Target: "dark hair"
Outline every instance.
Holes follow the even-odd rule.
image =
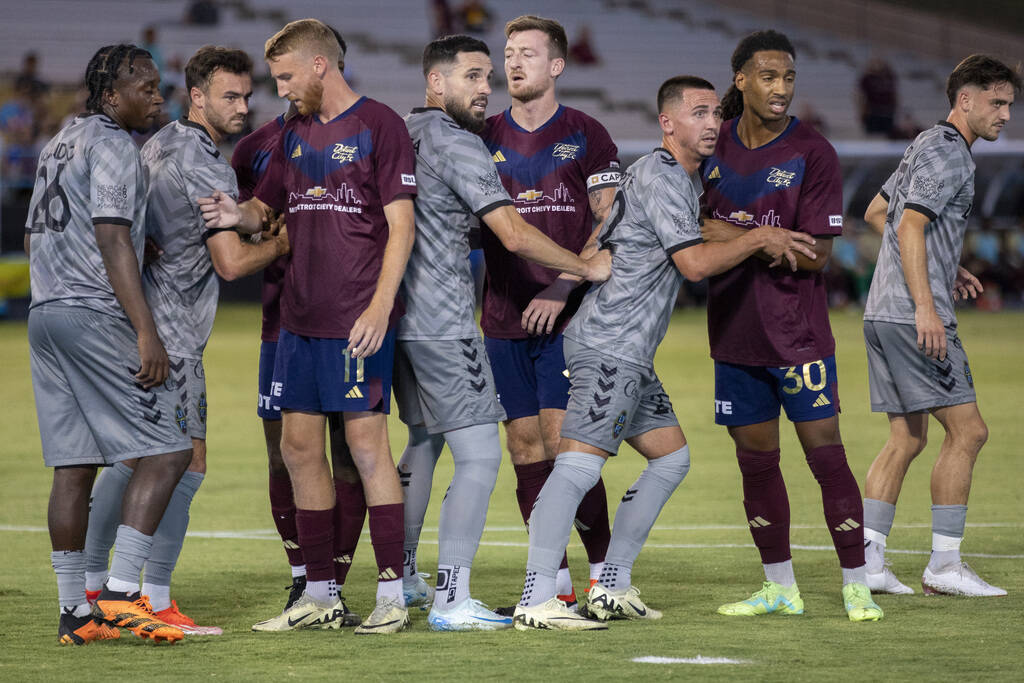
[[[185,74],[186,88],[189,93],[194,86],[204,90],[208,87],[215,72],[221,70],[233,74],[243,75],[252,73],[253,65],[251,58],[243,51],[219,46],[207,45],[200,48],[188,61],[185,67]]]
[[[339,45],[340,50],[337,64],[340,71],[344,72],[344,60],[347,49],[347,46],[340,32],[332,26],[328,25],[328,27],[333,33]]]
[[[794,48],[786,35],[773,30],[762,30],[753,32],[741,40],[734,51],[731,58],[731,68],[734,78],[736,73],[740,72],[757,51],[781,51],[790,54],[795,60],[796,56]],[[742,114],[743,110],[743,96],[733,83],[721,99],[722,120],[732,119]]]
[[[947,82],[946,92],[951,107],[955,106],[956,96],[960,89],[968,85],[975,85],[984,90],[995,84],[1008,83],[1013,87],[1015,92],[1019,93],[1022,88],[1022,83],[1020,67],[1013,69],[1002,62],[990,56],[981,54],[974,54],[961,61],[949,76]]]
[[[467,35],[448,35],[428,43],[424,50],[422,59],[423,73],[425,77],[437,64],[449,64],[455,61],[459,53],[474,52],[481,52],[490,56],[489,47],[482,41]]]
[[[665,104],[683,97],[684,91],[688,89],[707,90],[714,90],[714,86],[708,81],[700,77],[689,75],[678,75],[667,80],[659,87],[657,98],[657,105],[659,113],[663,111]]]
[[[114,85],[122,71],[129,75],[134,73],[134,63],[137,58],[153,59],[149,52],[131,44],[120,44],[106,46],[99,49],[89,61],[85,74],[85,85],[88,91],[88,98],[86,104],[87,111],[101,114],[103,105],[103,95],[114,88]]]
[[[512,33],[533,30],[539,30],[547,35],[549,42],[549,58],[566,58],[568,53],[568,41],[566,33],[561,24],[554,20],[533,15],[523,15],[507,22],[505,29],[505,37],[510,38]]]

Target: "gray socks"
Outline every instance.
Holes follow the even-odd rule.
[[[441,506],[439,529],[439,564],[467,567],[471,566],[478,547],[485,523],[487,510],[502,458],[498,427],[496,423],[471,426],[444,433],[444,437],[451,449],[454,462],[454,476]]]
[[[151,551],[154,537],[146,535],[131,527],[122,524],[117,527],[114,555],[110,568],[108,584],[111,590],[126,592],[133,592],[139,589],[139,575]]]
[[[863,499],[864,515],[864,527],[879,533],[887,537],[890,534],[895,515],[895,505],[883,501],[867,498]]]
[[[85,586],[85,552],[80,550],[51,551],[51,563],[56,574],[57,580],[59,603],[62,609],[73,608],[86,603]]]
[[[408,443],[401,457],[398,467],[399,476],[404,498],[404,553],[405,557],[404,578],[411,579],[418,574],[415,560],[418,543],[431,493],[434,469],[444,446],[444,435],[429,435],[424,426],[409,426],[408,431]]]
[[[114,544],[117,528],[120,523],[123,494],[133,474],[133,470],[123,463],[117,463],[110,467],[104,468],[97,478],[91,494],[90,509],[85,549],[86,559],[86,571],[92,574],[105,574],[110,560],[110,551]]]
[[[190,519],[190,505],[204,478],[203,473],[186,471],[175,488],[160,523],[153,536],[153,546],[145,567],[145,583],[163,586],[170,586],[172,573],[178,560]]]
[[[933,571],[939,571],[952,566],[959,565],[961,561],[960,548],[966,524],[967,505],[932,505],[932,551],[929,564]]]

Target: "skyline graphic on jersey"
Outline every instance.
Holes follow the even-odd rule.
[[[289,192],[289,202],[306,200],[315,201],[322,201],[329,200],[336,203],[359,204],[364,204],[363,200],[358,197],[353,189],[349,188],[348,184],[343,182],[334,193],[330,192],[321,186],[316,186],[308,189],[303,193]]]
[[[518,193],[514,200],[518,202],[535,203],[544,200],[555,203],[571,203],[575,200],[570,193],[568,188],[563,182],[554,190],[553,195],[545,195],[542,190],[535,189],[531,189]]]
[[[290,164],[297,168],[314,184],[322,184],[329,175],[346,165],[358,162],[372,155],[373,147],[371,131],[364,128],[354,135],[344,139],[330,141],[326,148],[318,148],[293,129],[286,132],[284,138],[285,156]],[[292,158],[294,150],[301,145],[302,154]]]
[[[708,183],[708,191],[714,191],[737,207],[750,207],[763,198],[776,192],[784,191],[802,185],[806,163],[803,157],[796,157],[788,161],[765,168],[758,168],[755,173],[747,175],[737,172],[716,155],[709,158],[704,165],[705,179]],[[709,177],[717,171],[721,176],[713,179]]]
[[[528,156],[521,154],[514,149],[506,146],[488,143],[488,148],[492,156],[500,154],[505,158],[498,168],[500,173],[527,188],[536,187],[545,179],[564,165],[586,157],[587,151],[587,139],[582,131],[577,131],[563,139],[555,141]],[[566,153],[567,148],[574,150],[572,155]]]

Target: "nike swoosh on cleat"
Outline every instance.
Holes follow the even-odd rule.
[[[396,619],[385,623],[373,625],[365,625],[361,628],[367,629],[371,629],[382,628],[397,623],[402,620]]]
[[[629,605],[636,611],[639,616],[646,616],[647,612],[646,608],[642,608],[638,607],[634,603],[628,602]]]
[[[291,618],[287,618],[287,622],[290,627],[294,627],[310,615],[308,613],[304,615],[293,621]]]

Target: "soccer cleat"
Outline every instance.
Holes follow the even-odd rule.
[[[934,572],[929,565],[925,569],[922,578],[922,587],[925,594],[930,595],[942,594],[972,597],[995,597],[1008,595],[1005,590],[991,585],[983,580],[963,561],[958,565],[949,567],[946,571]]]
[[[883,566],[881,571],[876,573],[867,572],[866,577],[866,584],[873,593],[896,594],[914,594],[914,589],[900,582],[891,569],[891,566],[887,561]]]
[[[128,629],[138,637],[151,639],[155,642],[165,642],[173,643],[184,638],[184,633],[178,628],[168,624],[155,617],[147,598],[137,592],[131,594],[112,591],[105,586],[92,608],[92,615],[110,625]]]
[[[435,607],[431,609],[428,618],[428,627],[434,631],[461,631],[484,630],[499,630],[512,628],[512,618],[508,616],[503,616],[492,611],[479,601],[471,598],[467,598],[449,610],[439,610]]]
[[[156,612],[154,616],[168,624],[178,628],[187,635],[220,635],[224,632],[220,627],[212,626],[199,626],[189,617],[180,611],[175,600],[171,600],[171,606],[163,610]]]
[[[883,618],[883,610],[872,600],[870,590],[867,585],[855,582],[843,585],[842,592],[845,608],[851,621],[857,622],[868,621],[877,621]]]
[[[590,615],[603,621],[614,619],[645,619],[652,620],[661,619],[663,615],[660,611],[647,607],[639,597],[640,591],[634,585],[622,591],[611,591],[598,583],[590,588],[587,606]]]
[[[796,584],[788,588],[782,586],[776,582],[765,581],[761,590],[757,591],[746,600],[722,605],[717,610],[719,614],[730,616],[752,616],[776,613],[786,615],[798,615],[804,613],[804,604]]]
[[[83,645],[98,640],[119,639],[120,631],[116,628],[112,627],[90,615],[79,617],[74,615],[72,608],[66,608],[59,617],[58,642],[62,645]]]
[[[377,601],[375,608],[367,618],[353,632],[358,635],[377,634],[390,634],[403,630],[409,626],[410,622],[407,608],[397,600],[381,596]]]
[[[305,591],[307,580],[306,575],[299,576],[293,577],[291,585],[286,588],[289,590],[289,595],[284,608],[285,612],[295,604]]]
[[[421,610],[426,610],[433,603],[435,592],[435,588],[429,585],[424,579],[430,576],[429,574],[421,572],[412,577],[412,582],[407,583],[403,578],[403,595],[406,608],[418,607]]]
[[[574,586],[569,594],[561,595],[557,595],[556,598],[564,603],[568,609],[575,612],[578,611],[578,601]]]
[[[607,626],[603,621],[590,619],[568,608],[565,603],[556,597],[542,604],[531,607],[517,605],[513,619],[514,627],[518,630],[606,630]]]
[[[86,590],[86,599],[88,604],[91,605],[95,603],[101,592],[100,590],[93,591],[91,590]]]
[[[338,629],[343,625],[345,613],[344,605],[340,598],[331,603],[321,603],[310,597],[307,593],[303,593],[293,605],[276,617],[254,624],[251,630],[261,632],[278,632],[294,630],[305,628],[314,629]]]

